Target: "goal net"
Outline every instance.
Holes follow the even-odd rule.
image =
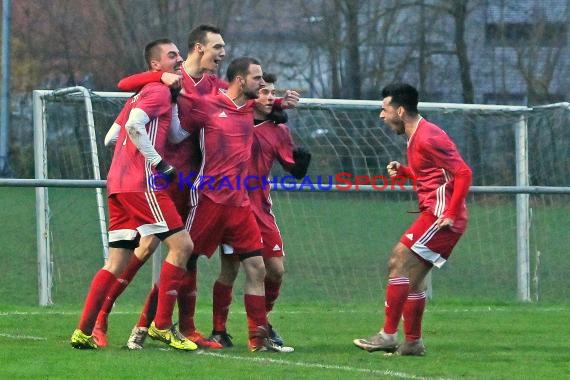
[[[520,299],[557,301],[568,299],[570,290],[560,286],[567,278],[564,241],[569,229],[570,195],[567,176],[569,172],[570,110],[567,103],[536,108],[420,103],[420,111],[423,116],[439,125],[453,138],[474,173],[473,189],[468,199],[470,215],[469,227],[447,264],[432,275],[433,298],[512,300]],[[297,144],[306,146],[313,154],[309,175],[313,187],[289,185],[289,191],[274,191],[272,196],[278,223],[284,239],[286,272],[281,299],[294,303],[315,302],[333,305],[364,302],[381,304],[386,280],[387,261],[393,246],[416,215],[417,201],[413,191],[378,189],[357,183],[357,176],[384,176],[386,164],[392,160],[405,161],[406,139],[393,133],[378,119],[379,101],[302,99],[297,109],[288,111],[290,128]],[[125,95],[117,93],[89,93],[91,109],[86,108],[85,93],[36,91],[36,130],[41,127],[45,144],[36,138],[36,162],[36,174],[51,180],[94,180],[106,177],[112,152],[103,146],[103,138],[125,101]],[[47,303],[81,303],[92,276],[104,261],[105,210],[95,190],[102,182],[92,181],[84,188],[59,186],[46,188],[46,213],[38,209],[38,225],[47,225],[46,247],[49,251],[47,269],[50,274],[41,286],[49,287]],[[210,300],[210,290],[219,269],[218,258],[199,262],[199,297],[205,302]],[[150,284],[150,268],[145,268],[127,290],[133,295],[129,299],[139,306]],[[340,172],[345,187],[337,186]],[[273,175],[284,173],[276,166]]]

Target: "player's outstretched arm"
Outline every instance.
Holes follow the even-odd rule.
[[[292,108],[296,108],[300,98],[300,94],[293,90],[286,90],[284,97],[275,99],[275,101],[273,105],[272,110],[282,110]]]
[[[178,74],[159,71],[147,71],[123,78],[118,82],[117,87],[122,91],[139,91],[144,85],[155,82],[161,82],[170,87],[180,87],[182,77]]]
[[[292,90],[287,90],[283,98],[282,103],[281,105],[283,109],[294,108],[296,107],[298,103],[300,98],[300,94],[296,91]]]

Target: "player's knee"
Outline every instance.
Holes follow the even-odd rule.
[[[285,271],[284,267],[281,265],[266,265],[266,279],[273,282],[281,282],[284,275]]]
[[[388,267],[390,276],[408,276],[410,259],[413,258],[413,253],[404,245],[399,243],[393,248],[392,253],[388,261]]]
[[[104,264],[103,269],[111,273],[116,277],[119,277],[123,272],[126,268],[128,263],[128,258],[126,257],[127,258],[114,259],[110,259]]]
[[[266,269],[263,261],[259,255],[255,257],[251,257],[244,260],[242,262],[244,265],[246,276],[252,280],[257,283],[264,281],[266,274]]]
[[[234,283],[237,277],[237,273],[234,274],[233,272],[229,273],[225,272],[220,272],[220,273],[216,281],[221,283],[227,286],[233,286]]]
[[[403,264],[401,258],[396,255],[392,254],[389,259],[388,262],[388,268],[389,272],[401,270],[403,268]]]

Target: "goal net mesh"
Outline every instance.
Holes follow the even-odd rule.
[[[364,302],[382,304],[387,271],[387,261],[392,248],[406,228],[416,218],[417,202],[413,192],[357,191],[352,185],[349,191],[274,191],[272,196],[277,220],[284,238],[286,271],[281,302],[320,302],[333,305]],[[474,173],[473,186],[516,186],[515,125],[524,117],[528,122],[529,172],[531,186],[568,186],[570,133],[570,111],[567,107],[547,107],[521,111],[432,107],[420,110],[422,115],[442,127],[454,140]],[[290,127],[296,143],[307,147],[314,155],[309,172],[312,182],[335,183],[337,173],[344,173],[345,177],[385,175],[386,164],[392,160],[405,162],[406,138],[395,134],[378,119],[379,104],[329,103],[301,103],[297,109],[288,111]],[[515,300],[517,295],[516,193],[471,193],[468,199],[470,217],[468,229],[445,266],[432,274],[433,298]],[[51,252],[53,257],[53,299],[55,303],[81,303],[92,276],[101,266],[103,258],[94,189],[51,188],[49,192]],[[570,197],[568,193],[530,195],[532,214],[530,234],[532,289],[532,299],[554,301],[568,299],[570,291],[565,285],[568,276],[565,241],[569,230]],[[90,142],[83,99],[76,96],[45,96],[43,100],[47,134],[48,179],[94,179]],[[126,99],[110,95],[100,96],[94,94],[92,100],[101,177],[106,178],[112,152],[103,146],[103,138]],[[220,267],[216,254],[211,260],[201,259],[199,263],[199,298],[209,303],[211,287]],[[146,267],[129,288],[132,302],[141,304],[150,284],[150,270]],[[283,174],[281,168],[275,167],[274,176]],[[236,299],[239,299],[240,286],[236,286]]]

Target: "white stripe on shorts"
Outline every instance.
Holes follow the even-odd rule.
[[[130,241],[134,240],[135,239],[137,235],[137,231],[136,230],[126,229],[118,229],[120,230],[116,230],[110,231],[108,232],[109,240],[109,242],[114,242],[123,240]]]
[[[446,259],[442,257],[439,253],[433,251],[429,248],[426,245],[436,233],[439,229],[434,222],[418,240],[413,244],[411,248],[414,252],[427,261],[432,263],[436,267],[440,268],[446,263]]]
[[[152,224],[145,224],[138,227],[137,229],[142,237],[154,234],[162,233],[167,232],[169,231],[169,227],[167,226],[166,221],[163,221]]]

